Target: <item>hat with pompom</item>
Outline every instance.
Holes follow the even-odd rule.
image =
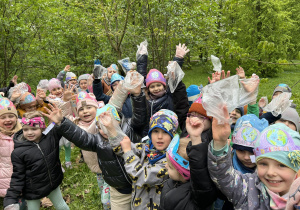
[[[1,98],[0,99],[0,116],[4,114],[10,113],[14,114],[18,119],[18,114],[16,109],[14,105],[8,98],[3,97]]]
[[[159,70],[155,69],[151,69],[147,75],[146,80],[146,87],[148,88],[151,84],[156,82],[161,83],[165,86],[166,86],[166,80],[163,75]]]
[[[50,92],[55,88],[62,88],[61,83],[57,78],[51,78],[53,79],[49,80],[48,84],[48,88]]]

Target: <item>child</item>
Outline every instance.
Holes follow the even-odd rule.
[[[110,131],[108,136],[109,136],[110,143],[118,155],[123,155],[125,162],[125,167],[126,171],[130,176],[133,182],[132,185],[133,189],[131,205],[131,209],[158,209],[160,201],[160,196],[164,183],[168,178],[168,174],[165,167],[166,159],[166,153],[165,151],[175,134],[178,126],[178,122],[176,114],[169,110],[162,109],[156,113],[151,117],[149,134],[150,141],[145,144],[140,143],[136,144],[131,143],[130,139],[126,136],[123,140],[123,135],[120,134],[112,121],[110,113],[104,113],[100,116],[100,120],[106,128]],[[121,153],[120,147],[122,147],[122,151]]]
[[[63,94],[63,89],[59,80],[55,78],[51,78],[53,79],[49,80],[48,87],[50,93],[48,97],[48,100],[54,100],[61,101]]]
[[[193,102],[199,98],[200,94],[200,90],[201,86],[199,87],[196,85],[191,85],[186,89],[189,103],[189,106],[191,106]]]
[[[63,70],[57,75],[57,79],[61,82],[61,86],[64,87],[65,87],[65,83],[63,81],[65,75],[66,77],[66,84],[68,87],[70,83],[71,85],[72,86],[76,86],[77,88],[77,76],[72,72],[70,72],[70,67],[71,69],[70,65],[66,65],[68,66],[65,66],[64,70]]]
[[[109,96],[113,95],[112,94],[112,90],[113,91],[111,88],[111,79],[113,74],[118,73],[118,68],[116,64],[111,64],[110,67],[107,68],[107,74],[105,75],[104,76],[102,80],[102,86],[104,94],[108,95]]]
[[[11,161],[11,154],[14,148],[13,135],[22,128],[18,120],[18,116],[17,111],[13,103],[6,98],[1,98],[0,101],[0,157],[1,161],[0,174],[0,197],[5,197],[7,189],[9,188],[11,177],[13,171],[13,167]]]
[[[166,167],[170,177],[164,185],[161,195],[160,209],[165,210],[203,209],[211,209],[211,206],[216,198],[217,190],[209,175],[207,167],[207,152],[209,141],[202,141],[201,135],[204,130],[204,122],[202,118],[194,117],[187,117],[186,124],[190,139],[186,138],[179,139],[178,135],[175,136],[172,141],[167,150],[167,163]]]
[[[18,198],[22,195],[26,199],[27,203],[28,209],[35,210],[40,208],[40,199],[46,196],[48,196],[57,209],[64,209],[68,210],[69,208],[63,199],[59,186],[63,179],[63,175],[59,158],[59,140],[61,136],[57,130],[57,126],[54,126],[46,135],[42,133],[46,128],[44,119],[39,111],[25,113],[22,119],[22,130],[18,131],[14,136],[14,140],[15,146],[11,156],[13,165],[13,172],[9,188],[4,200],[4,205],[5,209],[17,209]]]
[[[295,131],[299,131],[299,124],[300,120],[298,112],[293,108],[289,107],[281,114],[281,118],[275,121],[275,123],[283,123],[290,128]]]
[[[257,166],[257,171],[252,174],[243,174],[233,169],[231,160],[230,149],[227,142],[227,138],[230,133],[230,127],[228,123],[222,124],[218,124],[217,120],[213,120],[213,135],[214,139],[209,148],[208,153],[208,161],[209,171],[212,179],[220,190],[225,194],[229,201],[233,203],[235,209],[271,209],[285,209],[287,198],[287,194],[292,183],[296,177],[296,174],[300,167],[299,156],[300,152],[299,133],[292,130],[282,123],[275,124],[268,127],[262,131],[256,143],[254,152]],[[227,108],[225,106],[223,109],[225,119],[229,119]]]
[[[80,75],[78,79],[79,87],[79,88],[78,92],[83,91],[87,91],[85,92],[89,93],[88,86],[88,80],[91,75],[89,74],[82,74],[84,75]]]

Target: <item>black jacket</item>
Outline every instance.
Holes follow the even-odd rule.
[[[10,80],[9,85],[8,87],[0,88],[0,92],[3,92],[4,93],[4,97],[8,97],[8,93],[11,87],[14,87],[14,83],[11,81]]]
[[[7,191],[4,201],[4,206],[18,203],[18,199],[21,194],[23,198],[30,200],[40,199],[48,195],[62,183],[63,178],[63,174],[59,157],[59,141],[62,136],[58,134],[56,125],[47,135],[43,135],[39,143],[35,143],[24,139],[23,134],[23,130],[18,131],[14,136],[14,149],[11,155],[11,158],[13,166],[13,173],[11,179],[10,187]]]
[[[124,167],[124,162],[123,158],[116,155],[113,151],[110,145],[109,141],[103,138],[100,133],[96,134],[91,134],[85,131],[77,126],[67,119],[64,119],[59,128],[59,132],[67,139],[72,142],[77,146],[82,149],[96,152],[98,157],[98,161],[100,168],[102,171],[103,177],[107,184],[117,189],[120,193],[127,194],[131,193],[131,180],[129,176],[128,176]],[[142,131],[146,123],[146,116],[145,95],[142,93],[141,95],[136,97],[132,96],[133,102],[133,118],[122,118],[120,126],[123,132],[135,143],[140,142],[141,138]]]
[[[200,144],[196,145],[192,145],[190,141],[187,147],[187,152],[189,159],[191,177],[189,181],[185,183],[174,181],[170,179],[165,183],[162,191],[160,205],[160,210],[191,210],[210,209],[217,197],[218,192],[216,187],[212,181],[209,174],[207,166],[207,157],[209,140]]]

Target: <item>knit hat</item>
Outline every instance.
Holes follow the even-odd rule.
[[[0,99],[0,116],[7,113],[11,113],[15,115],[18,119],[18,114],[16,109],[13,103],[7,98],[4,97]]]
[[[282,123],[278,123],[270,126],[263,130],[260,135],[258,140],[256,142],[255,149],[253,150],[256,158],[256,162],[264,158],[269,158],[277,161],[281,163],[290,168],[296,172],[300,169],[300,137],[299,133],[291,129]]]
[[[114,73],[111,77],[111,86],[114,82],[124,80],[124,77],[116,73]]]
[[[190,107],[192,104],[192,103],[198,99],[200,95],[200,90],[198,86],[196,85],[191,85],[186,89],[189,103]]]
[[[112,64],[106,69],[108,70],[112,70],[110,69],[114,70],[118,72],[118,70],[119,70],[117,65],[116,64]]]
[[[178,127],[178,118],[176,114],[173,111],[165,109],[161,109],[153,115],[150,119],[149,127],[150,127],[148,134],[148,135],[151,140],[151,134],[154,128],[160,128],[167,132],[171,137],[172,139],[176,133],[176,131]]]
[[[281,119],[293,122],[296,127],[296,131],[299,131],[299,123],[300,121],[298,112],[294,108],[288,107],[281,115]]]
[[[244,147],[248,147],[250,150],[252,152],[256,142],[259,136],[260,132],[267,128],[269,124],[267,120],[263,118],[264,119],[259,119],[256,115],[252,114],[248,114],[239,118],[236,123],[235,126],[232,136],[233,148],[236,149],[240,150],[241,147],[237,148],[235,148],[236,144]],[[245,148],[241,150],[249,150]]]
[[[96,99],[95,98],[94,94],[90,93],[90,94],[84,91],[80,91],[82,92],[78,93],[76,97],[77,111],[79,111],[79,109],[83,106],[93,106],[97,108],[98,108],[98,104]]]
[[[61,83],[58,79],[54,78],[53,77],[50,81],[49,79],[48,88],[50,92],[55,88],[62,88]]]
[[[20,101],[20,105],[23,105],[31,103],[36,102],[36,99],[34,95],[28,92],[25,92],[21,97]]]
[[[109,104],[106,104],[105,106],[99,109],[97,109],[96,118],[95,116],[96,123],[99,119],[100,114],[101,114],[109,110],[111,111],[116,120],[120,121],[121,120],[117,111],[115,107]]]
[[[90,75],[91,74],[82,74],[84,75],[80,75],[78,79],[78,83],[80,83],[81,80],[88,80],[88,79]]]
[[[239,107],[234,109],[240,110],[239,111],[242,117],[244,114],[244,107]]]
[[[206,117],[210,119],[212,119],[212,117],[211,116],[207,116],[206,110],[204,108],[202,104],[202,99],[203,93],[201,93],[199,98],[193,103],[192,104],[189,110],[189,113],[194,112],[201,114],[201,115]]]
[[[291,93],[292,92],[290,87],[286,84],[280,84],[278,85],[277,85],[273,92],[273,96],[272,94],[273,97],[275,93],[278,92],[283,92],[281,93],[286,92]]]
[[[66,75],[66,82],[68,83],[70,80],[75,79],[76,81],[77,77],[73,72],[67,72]]]
[[[166,85],[166,80],[161,72],[156,69],[151,69],[147,75],[146,80],[146,87],[148,88],[150,84],[155,83],[155,82],[162,83],[165,87]]]

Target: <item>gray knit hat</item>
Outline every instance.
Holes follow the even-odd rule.
[[[293,122],[295,124],[297,132],[298,130],[299,132],[299,122],[300,120],[298,112],[294,108],[288,107],[281,115],[281,119]]]
[[[78,79],[78,83],[80,83],[81,80],[88,80],[88,79],[90,75],[91,74],[82,74],[84,75],[80,75]]]
[[[280,84],[278,85],[277,85],[273,92],[273,93],[272,97],[276,92],[283,92],[281,93],[286,92],[291,93],[292,92],[290,87],[286,84]]]

